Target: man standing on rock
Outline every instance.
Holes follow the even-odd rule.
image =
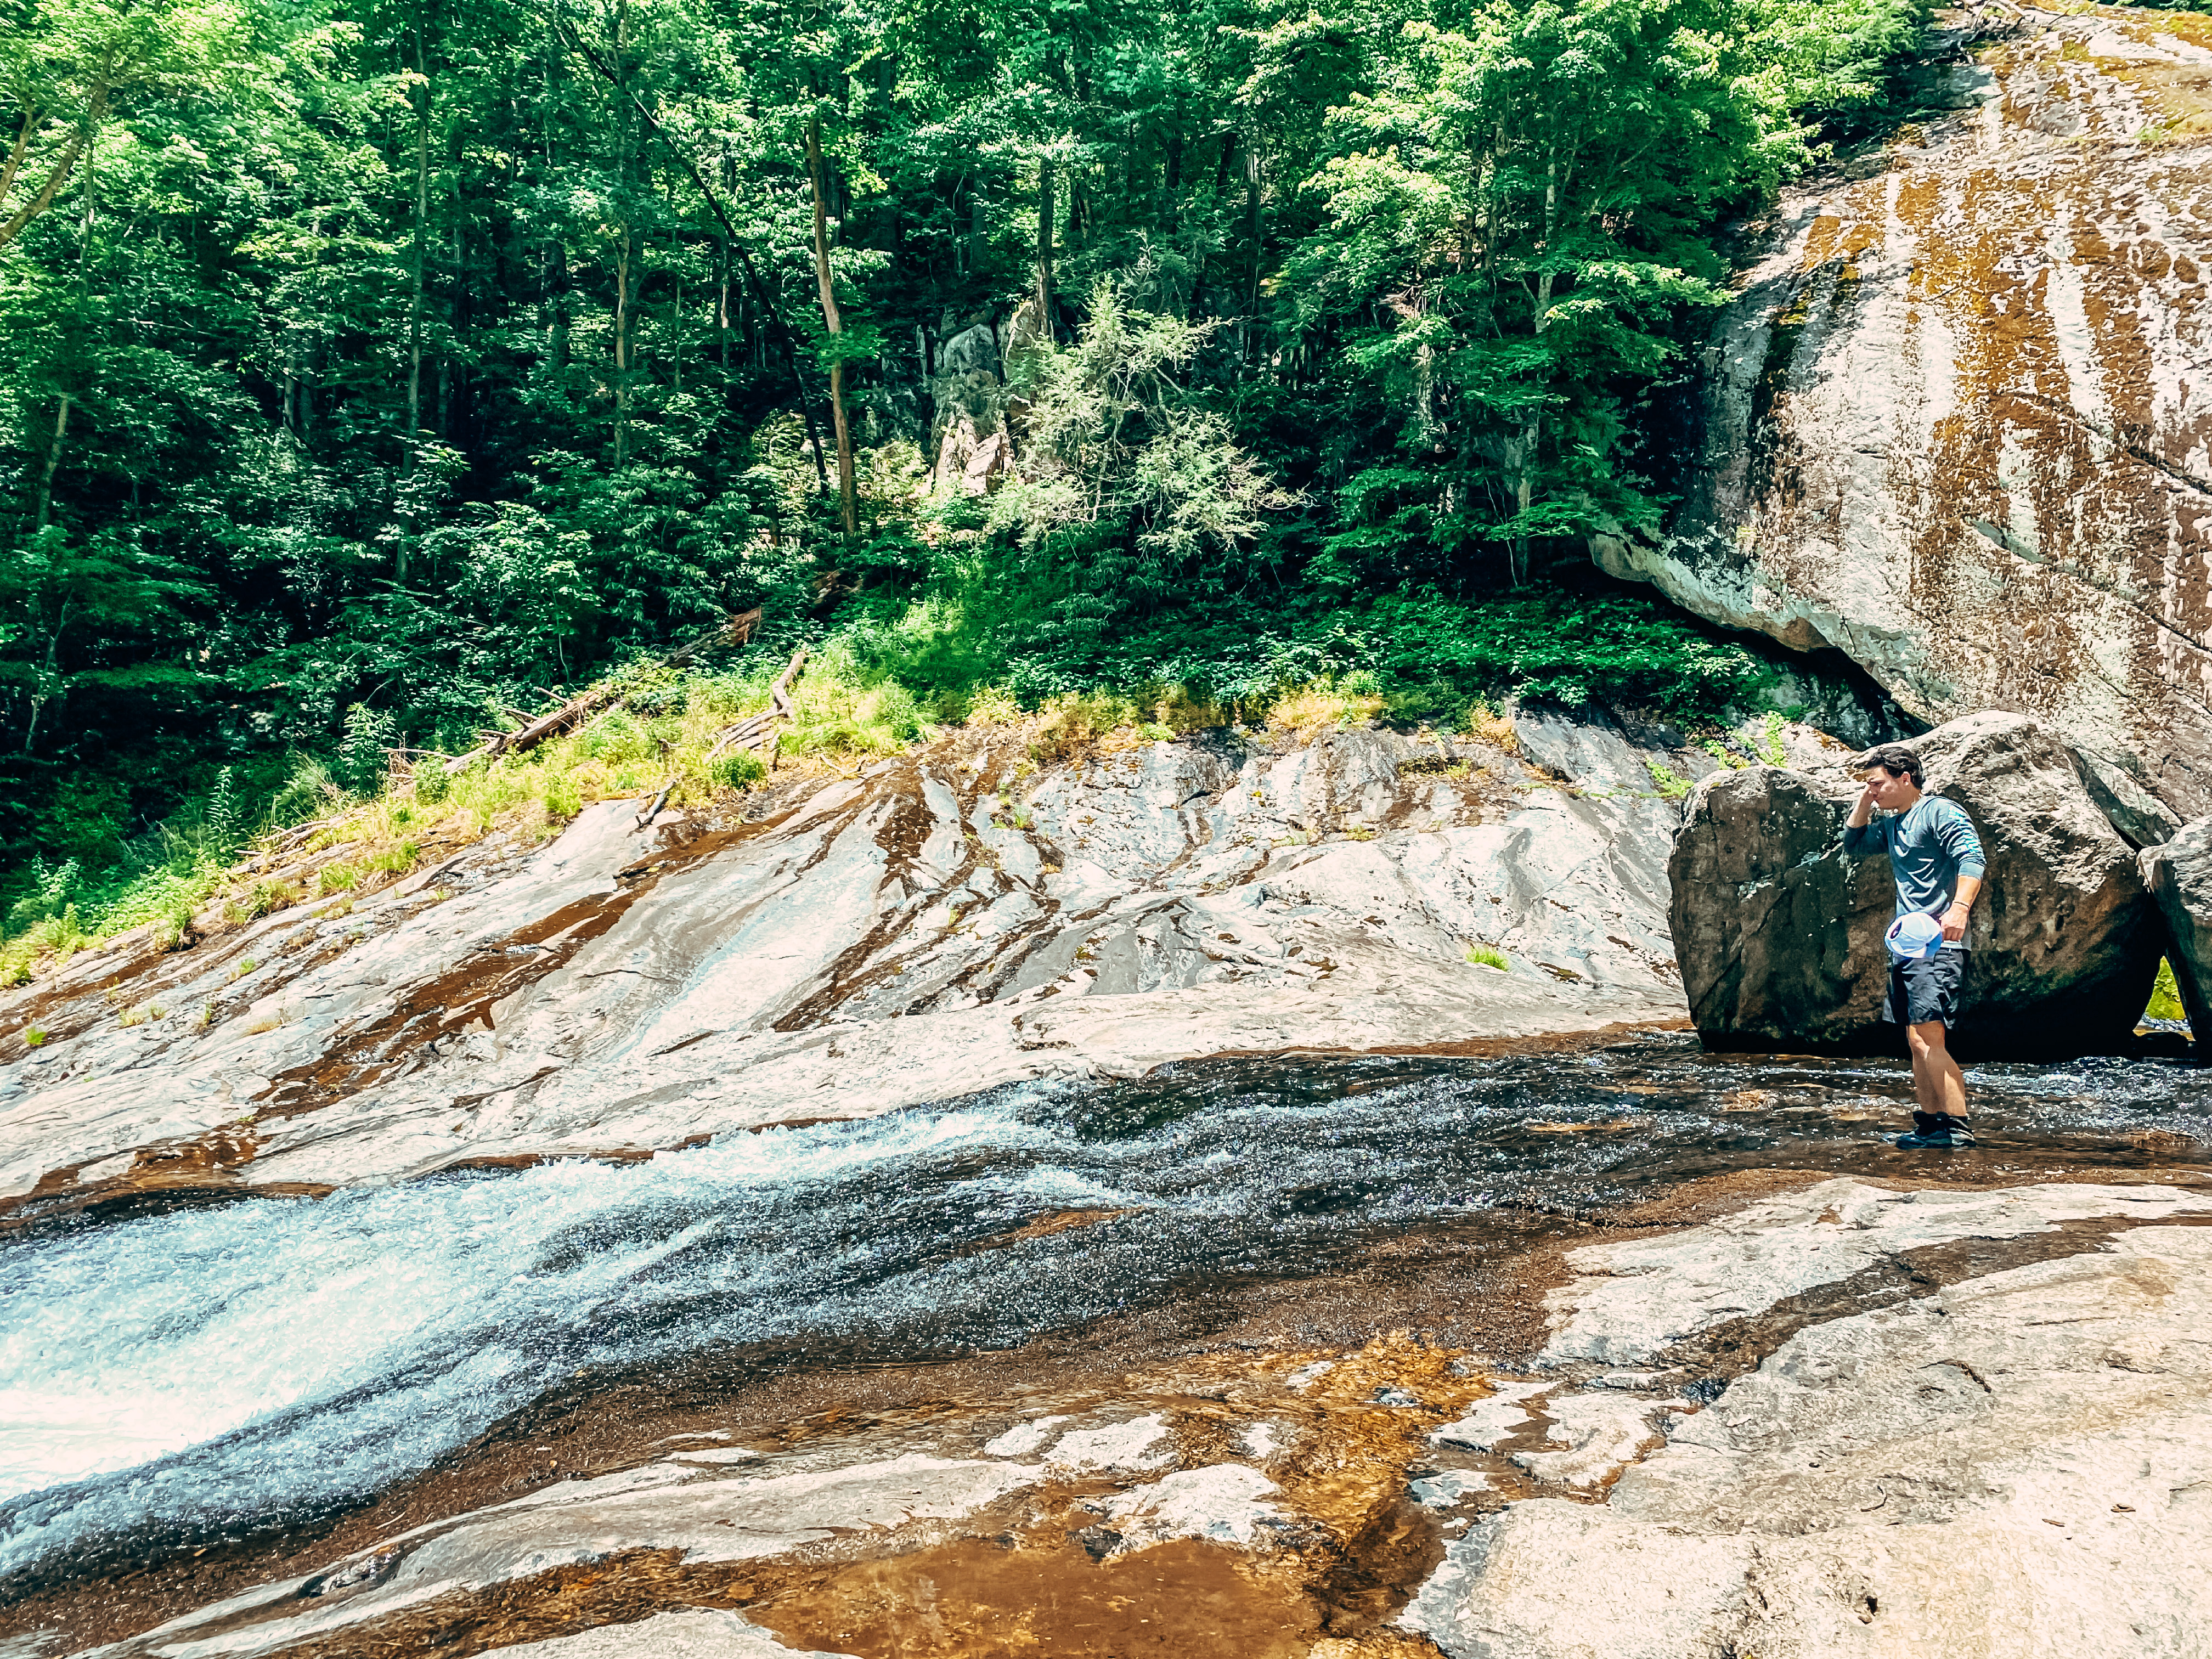
[[[1883,1018],[1905,1027],[1917,1103],[1913,1130],[1893,1143],[1909,1150],[1972,1146],[1962,1073],[1948,1049],[1948,1028],[1954,1022],[1968,957],[1965,939],[1971,908],[1983,884],[1986,859],[1968,813],[1953,800],[1923,793],[1923,771],[1917,753],[1902,745],[1885,745],[1868,753],[1858,764],[1863,790],[1849,819],[1842,845],[1850,857],[1887,851],[1897,888],[1896,920],[1890,929],[1891,969]]]

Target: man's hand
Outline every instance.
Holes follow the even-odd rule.
[[[1847,827],[1860,828],[1869,823],[1876,808],[1875,785],[1870,781],[1866,783],[1847,821]]]

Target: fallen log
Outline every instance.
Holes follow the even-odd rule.
[[[808,659],[808,648],[801,645],[770,688],[771,708],[744,718],[721,732],[704,758],[709,763],[732,744],[750,743],[773,732],[777,721],[795,718],[795,706],[790,696],[790,688]],[[643,829],[657,816],[680,778],[673,774],[637,817],[637,826]],[[774,770],[774,750],[769,766]]]
[[[602,684],[561,703],[558,707],[512,731],[497,734],[446,763],[446,775],[452,777],[478,761],[489,761],[502,754],[520,752],[560,733],[581,719],[620,699],[626,693],[621,686]],[[758,607],[699,635],[669,655],[665,661],[671,666],[683,666],[709,646],[721,642],[747,644],[764,614]]]
[[[514,731],[500,733],[446,763],[445,771],[450,778],[479,761],[488,761],[503,754],[525,750],[561,732],[578,720],[617,700],[622,694],[621,688],[605,684],[592,689]]]
[[[770,688],[771,708],[744,718],[720,733],[705,758],[710,762],[732,744],[749,743],[763,734],[777,720],[795,718],[795,708],[788,690],[804,665],[809,652],[803,645]]]

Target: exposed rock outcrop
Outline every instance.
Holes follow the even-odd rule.
[[[970,740],[794,792],[759,823],[668,823],[638,835],[628,801],[591,806],[542,851],[488,844],[353,904],[280,914],[182,955],[99,953],[1,1004],[0,1206],[35,1211],[152,1188],[296,1190],[552,1156],[638,1156],[770,1123],[865,1115],[1030,1078],[1132,1076],[1170,1060],[1225,1052],[1402,1048],[1678,1020],[1683,1009],[1664,926],[1664,852],[1675,808],[1653,795],[1582,794],[1492,749],[1355,731],[1281,751],[1256,738],[1154,744],[1026,777],[1020,738]],[[1504,954],[1507,971],[1468,963],[1475,944]]]
[[[988,319],[978,318],[944,343],[928,384],[935,412],[931,488],[935,494],[982,495],[994,486],[1012,462],[1012,440],[1006,427],[1007,400],[996,335]]]
[[[2139,856],[2144,883],[2156,902],[2166,923],[2170,947],[2167,952],[2191,1028],[2200,1042],[2212,1042],[2212,817],[2193,822],[2164,844],[2146,848]]]
[[[2099,7],[2074,16],[2005,9],[2016,25],[1980,45],[1954,74],[1956,113],[1905,128],[1873,170],[1786,193],[1773,233],[1711,335],[1703,434],[1670,534],[1657,545],[1628,535],[1598,538],[1593,552],[1615,574],[1650,580],[1693,611],[1806,648],[1835,647],[1863,665],[1911,714],[1933,724],[1987,708],[2027,713],[2186,817],[2212,810],[2212,416],[2204,368],[2212,359],[2212,243],[2201,196],[2212,155],[2201,112],[2212,96],[2212,31],[2191,14]]]
[[[2212,1309],[2212,1231],[2150,1225],[2124,1232],[2104,1249],[1972,1279],[1921,1300],[1819,1324],[1798,1333],[1705,1410],[1672,1417],[1663,1447],[1626,1466],[1603,1506],[1540,1497],[1476,1522],[1409,1609],[1405,1620],[1457,1659],[1553,1659],[1590,1652],[1634,1659],[1755,1652],[1778,1659],[1944,1653],[1970,1659],[2197,1654],[2212,1593],[2212,1351],[2197,1338]],[[1690,1252],[1745,1229],[1738,1223],[1668,1241]],[[1838,1206],[1896,1207],[1897,1196],[1863,1189]],[[1856,1210],[1841,1221],[1799,1220],[1799,1230],[1849,1234]],[[1693,1277],[1717,1282],[1732,1250],[1719,1249]],[[1645,1281],[1655,1311],[1668,1288]]]
[[[2015,1057],[2108,1050],[2130,1033],[2146,1002],[2160,947],[2155,916],[2130,848],[2091,799],[2070,754],[2042,725],[2016,714],[1985,714],[1952,722],[1917,739],[1931,791],[1960,802],[1974,819],[1989,860],[1988,880],[1967,936],[1973,959],[1955,1042],[1969,1055]],[[1808,774],[1765,768],[1716,775],[1693,793],[1670,860],[1672,930],[1694,1023],[1711,1045],[1723,1048],[1894,1048],[1901,1039],[1880,1029],[1888,963],[1881,936],[1893,912],[1894,886],[1885,859],[1846,860],[1839,838],[1858,787],[1846,771]]]

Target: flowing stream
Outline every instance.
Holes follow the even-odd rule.
[[[1382,1234],[1506,1206],[1586,1209],[1732,1168],[1800,1166],[1880,1176],[1927,1171],[1876,1138],[1902,1125],[1905,1079],[1899,1062],[1705,1057],[1690,1038],[1667,1035],[1588,1052],[1489,1060],[1256,1060],[1185,1066],[1136,1085],[1026,1086],[872,1121],[769,1131],[628,1166],[574,1162],[303,1199],[256,1199],[129,1219],[57,1223],[0,1241],[0,1588],[66,1579],[118,1540],[210,1540],[356,1500],[416,1470],[577,1374],[793,1339],[915,1357],[1017,1343],[1247,1275],[1315,1276]],[[2109,1060],[1972,1070],[1984,1146],[1967,1154],[2032,1181],[2039,1166],[2110,1164],[2115,1181],[2142,1178],[2142,1131],[2179,1133],[2200,1144],[2158,1163],[2195,1177],[2212,1134],[2212,1075],[2172,1061]],[[1084,1227],[1013,1237],[1025,1224],[1070,1211],[1121,1212]]]

